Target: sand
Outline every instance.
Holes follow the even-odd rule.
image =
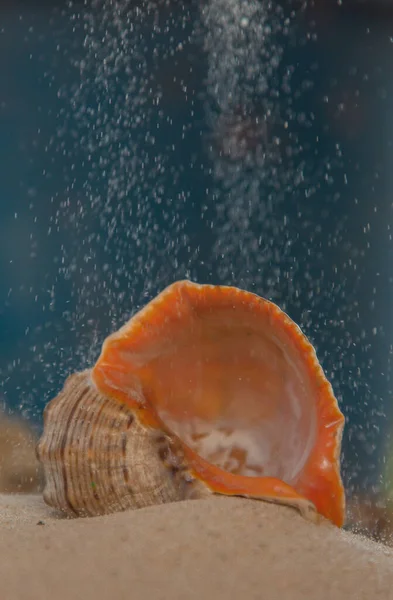
[[[0,600],[132,600],[136,599],[167,600],[228,600],[232,599],[285,600],[376,600],[393,598],[393,550],[336,528],[324,522],[318,525],[306,521],[294,510],[261,502],[235,498],[217,497],[157,506],[104,517],[77,519],[60,518],[44,504],[39,495],[0,495]]]
[[[32,493],[38,491],[42,486],[42,473],[36,457],[35,449],[37,438],[27,421],[16,416],[10,417],[0,410],[0,493],[5,493],[28,492]]]

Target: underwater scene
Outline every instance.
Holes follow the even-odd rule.
[[[0,176],[0,493],[42,493],[46,502],[71,514],[98,514],[186,498],[201,498],[210,492],[266,499],[296,507],[303,515],[315,511],[344,528],[393,547],[392,273],[393,121],[393,4],[389,2],[266,0],[111,0],[32,2],[5,2],[0,9]],[[160,461],[149,463],[145,473],[124,470],[124,481],[161,481],[162,460],[171,470],[171,483],[150,483],[155,498],[101,502],[99,476],[85,484],[81,509],[67,482],[59,483],[69,439],[82,440],[76,452],[93,453],[93,436],[76,423],[86,421],[91,401],[103,422],[126,432],[132,423],[155,433],[143,440],[143,457],[160,433]],[[113,456],[135,452],[119,440],[113,447]],[[60,431],[56,448],[54,440],[60,421],[77,429]],[[45,413],[45,406],[57,396],[61,402]],[[67,388],[75,403],[64,409]],[[161,438],[175,433],[169,450]],[[97,462],[103,451],[97,440]]]

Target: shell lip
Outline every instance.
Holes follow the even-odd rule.
[[[174,282],[166,288],[155,298],[137,313],[117,332],[109,336],[104,342],[101,354],[92,371],[92,380],[100,391],[125,403],[138,412],[140,420],[147,426],[164,429],[169,436],[177,438],[183,447],[194,476],[204,481],[211,490],[217,493],[232,494],[229,488],[231,480],[235,489],[241,488],[247,496],[245,487],[255,489],[256,482],[267,479],[263,477],[247,477],[248,485],[244,486],[244,479],[232,479],[239,477],[205,461],[163,423],[154,407],[140,394],[127,391],[127,379],[130,375],[128,366],[118,362],[118,352],[133,340],[142,345],[156,327],[160,327],[167,317],[164,307],[173,313],[187,303],[208,301],[217,306],[230,294],[232,303],[240,302],[256,312],[261,311],[269,316],[270,321],[286,331],[291,344],[301,353],[315,387],[315,399],[318,426],[317,441],[301,474],[293,484],[296,494],[308,499],[316,508],[318,512],[340,527],[344,524],[345,514],[345,494],[340,473],[340,457],[341,441],[345,418],[340,410],[331,385],[326,378],[313,347],[301,330],[278,306],[252,293],[229,286],[219,286],[199,284],[186,280]],[[118,377],[113,380],[114,372]]]

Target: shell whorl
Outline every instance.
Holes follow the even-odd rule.
[[[37,447],[38,459],[43,463],[46,484],[44,494],[46,503],[73,516],[92,516],[186,499],[205,497],[211,493],[205,484],[192,476],[184,460],[181,446],[178,441],[163,431],[147,427],[140,422],[136,413],[126,405],[100,394],[91,380],[89,370],[69,376],[61,393],[47,405],[44,415],[44,432]]]

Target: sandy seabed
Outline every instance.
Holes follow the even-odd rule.
[[[2,495],[0,501],[0,600],[143,600],[225,600],[235,599],[248,600],[366,600],[393,599],[393,550],[336,528],[324,521],[317,525],[306,521],[293,509],[245,499],[219,497],[168,504],[96,518],[70,519],[62,518],[46,507],[39,495]]]

